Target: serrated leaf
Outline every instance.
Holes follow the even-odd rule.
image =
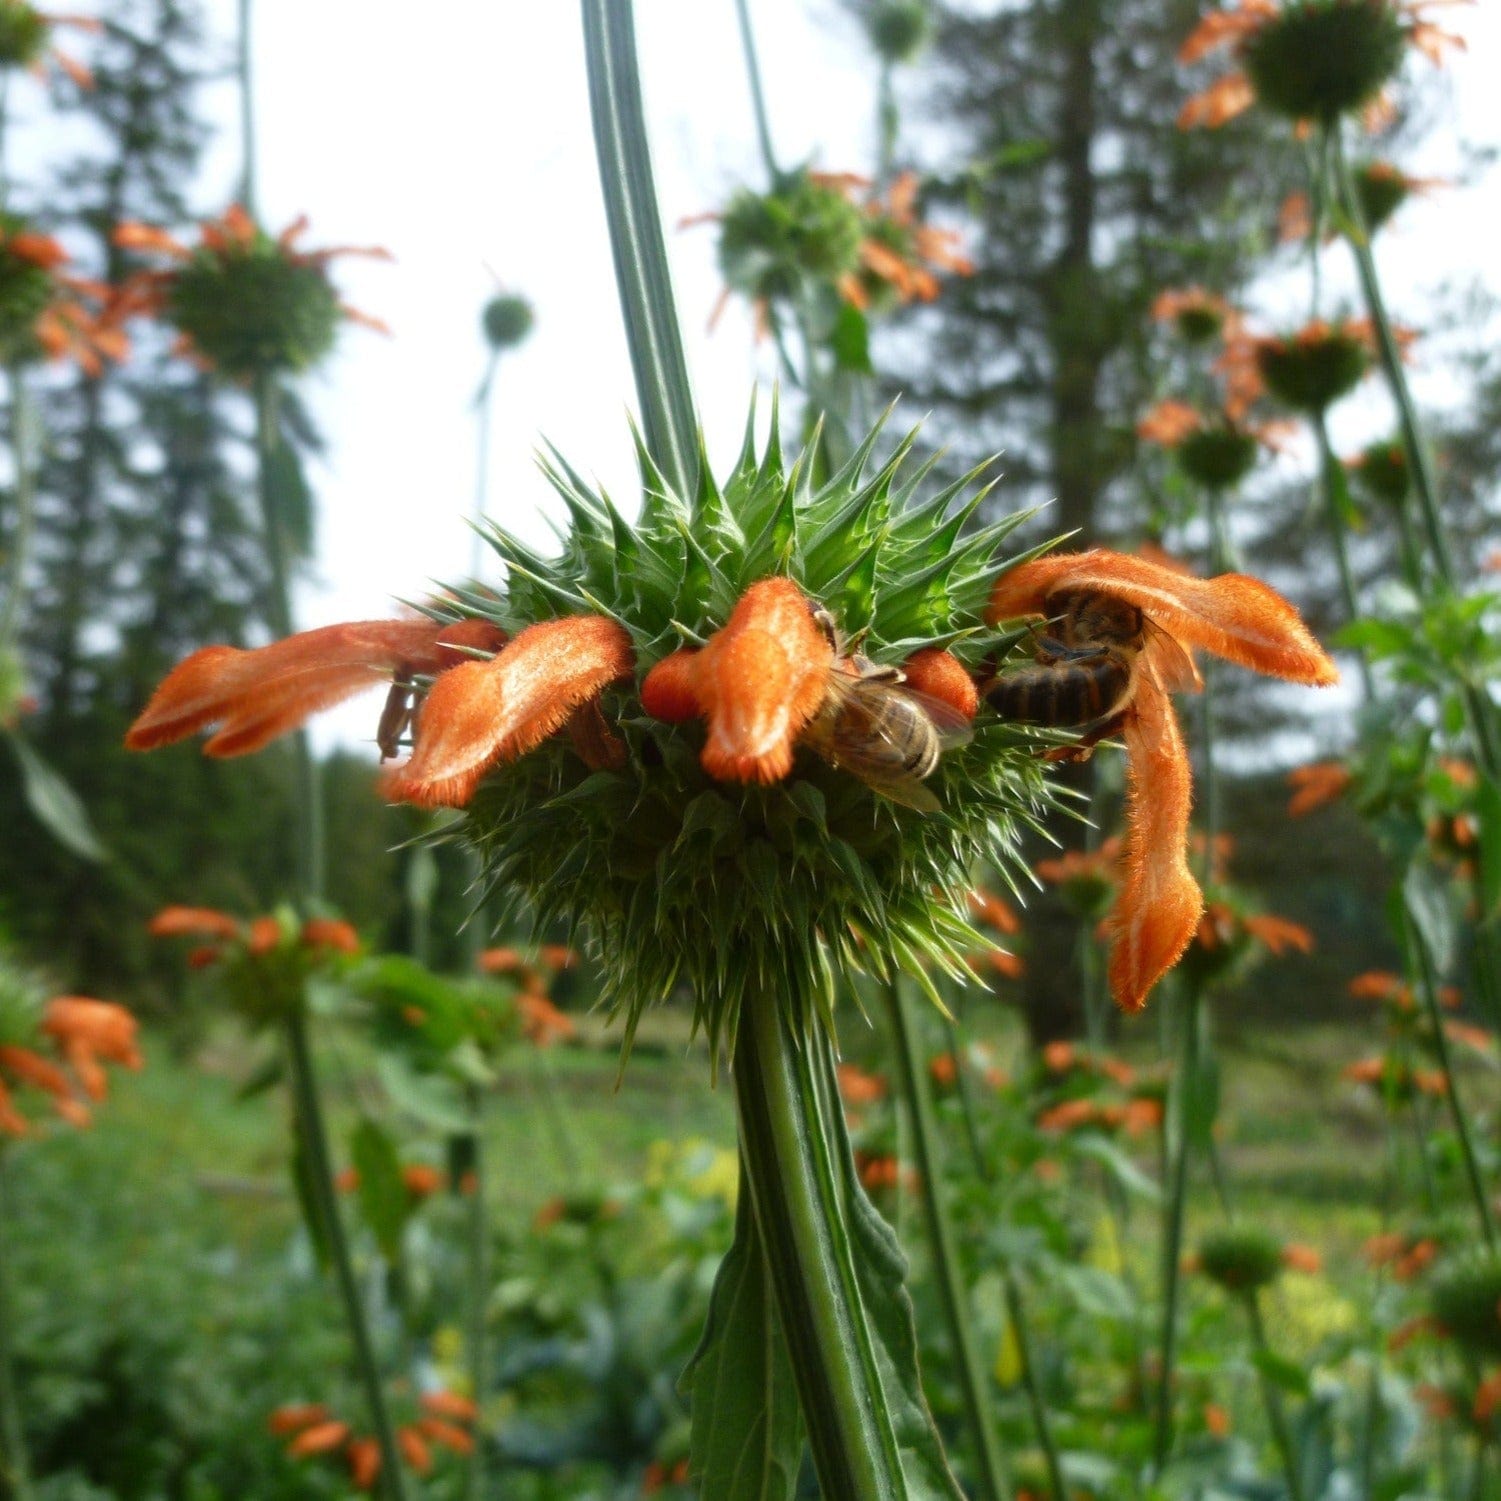
[[[803,1453],[803,1428],[790,1356],[777,1312],[749,1191],[743,1187],[738,1199],[734,1240],[716,1276],[703,1336],[679,1385],[692,1402],[691,1469],[703,1495],[730,1501],[792,1501]]]
[[[81,858],[95,862],[108,860],[108,853],[94,831],[83,803],[63,778],[17,734],[11,733],[7,737],[20,769],[23,796],[30,810],[59,843]]]
[[[361,1117],[350,1137],[351,1161],[358,1174],[358,1200],[363,1217],[370,1228],[382,1253],[390,1263],[400,1258],[402,1233],[409,1214],[410,1206],[396,1149],[388,1134],[369,1117]]]

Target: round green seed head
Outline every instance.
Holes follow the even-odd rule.
[[[1479,1357],[1492,1360],[1501,1358],[1501,1257],[1489,1252],[1477,1252],[1447,1266],[1436,1274],[1430,1286],[1430,1308],[1434,1317],[1461,1346]]]
[[[532,306],[524,297],[512,294],[501,294],[491,299],[483,309],[482,324],[485,337],[491,348],[498,351],[515,347],[522,343],[531,332],[535,322]]]
[[[339,298],[321,264],[289,258],[269,236],[259,233],[250,247],[221,250],[200,249],[172,276],[166,309],[171,322],[191,339],[197,350],[225,377],[241,381],[308,370],[331,351],[341,316]]]
[[[1266,22],[1245,43],[1241,57],[1260,102],[1273,111],[1294,121],[1311,120],[1330,123],[1369,104],[1400,68],[1407,42],[1407,31],[1397,6],[1389,0],[1289,0],[1275,18]]]
[[[0,213],[0,293],[0,363],[29,363],[41,358],[42,351],[35,334],[36,321],[56,295],[55,281],[47,269],[13,253],[7,243],[13,235],[30,232],[33,226],[18,216]]]
[[[1185,476],[1204,488],[1217,491],[1235,488],[1255,466],[1257,445],[1252,435],[1227,425],[1205,426],[1188,435],[1176,449],[1176,462]]]
[[[24,68],[33,65],[41,57],[46,45],[50,28],[49,24],[37,10],[22,0],[0,0],[0,68]]]
[[[880,57],[890,65],[909,62],[923,47],[931,31],[931,15],[925,0],[875,0],[865,14],[864,21],[872,46]]]
[[[1207,305],[1185,307],[1177,313],[1173,321],[1176,332],[1187,343],[1195,345],[1206,344],[1219,337],[1224,327],[1224,315],[1217,308]]]
[[[866,229],[860,209],[837,187],[816,182],[804,171],[789,176],[779,187],[764,195],[742,190],[731,201],[722,218],[718,252],[720,268],[726,284],[752,299],[774,303],[795,297],[808,281],[826,286],[859,269],[859,245]]]
[[[1197,1254],[1201,1271],[1224,1290],[1234,1294],[1254,1293],[1274,1283],[1283,1271],[1282,1248],[1274,1238],[1264,1232],[1248,1227],[1231,1227],[1213,1233],[1200,1243]]]
[[[1373,232],[1386,224],[1411,195],[1411,188],[1405,175],[1384,162],[1371,162],[1361,166],[1354,172],[1354,184],[1366,227]]]
[[[1257,365],[1269,391],[1289,407],[1310,414],[1320,414],[1355,388],[1370,368],[1370,356],[1365,344],[1358,338],[1334,327],[1315,337],[1298,336],[1260,343],[1257,349]]]
[[[1360,455],[1358,461],[1352,468],[1352,474],[1360,488],[1373,498],[1393,506],[1401,505],[1411,492],[1411,475],[1405,446],[1399,438],[1370,444]]]

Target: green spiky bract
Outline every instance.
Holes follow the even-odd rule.
[[[562,735],[488,778],[477,791],[459,832],[479,847],[490,890],[526,905],[541,929],[590,934],[606,973],[605,1001],[625,1018],[626,1047],[645,1006],[686,989],[717,1063],[746,996],[780,995],[796,1027],[831,1023],[838,971],[911,972],[929,985],[927,966],[964,978],[963,955],[979,941],[961,914],[973,864],[983,859],[1014,870],[1021,824],[1037,819],[1050,797],[1025,733],[981,718],[968,744],[947,751],[928,783],[942,807],[926,815],[898,805],[802,749],[788,778],[768,788],[718,782],[701,769],[702,724],[667,725],[645,716],[632,683],[606,692],[601,705],[630,752],[623,770],[590,772]],[[911,435],[885,463],[874,460],[878,428],[834,477],[815,488],[817,440],[786,466],[776,431],[757,455],[753,415],[741,456],[722,487],[706,476],[691,501],[673,494],[644,451],[638,449],[645,496],[634,524],[558,457],[544,466],[573,519],[557,556],[546,560],[498,528],[489,537],[510,572],[506,597],[454,590],[459,610],[492,619],[511,632],[541,619],[580,614],[607,614],[630,633],[639,677],[668,652],[712,635],[750,583],[789,575],[878,661],[898,662],[922,646],[951,646],[983,656],[974,635],[1001,561],[996,550],[1023,517],[976,526],[979,472],[920,499],[931,463],[905,473]]]
[[[1478,1251],[1448,1264],[1436,1275],[1430,1287],[1430,1306],[1434,1317],[1450,1336],[1471,1354],[1489,1360],[1501,1358],[1501,1256],[1489,1251]]]
[[[1394,506],[1400,506],[1412,492],[1411,472],[1405,444],[1398,438],[1379,441],[1366,447],[1352,467],[1352,474],[1361,488],[1374,498]]]
[[[1256,352],[1257,365],[1268,390],[1279,400],[1301,412],[1318,415],[1356,387],[1371,367],[1371,357],[1367,344],[1357,336],[1334,326],[1315,336],[1296,336],[1259,342]]]
[[[1371,102],[1401,66],[1409,32],[1393,0],[1293,0],[1248,39],[1243,48],[1243,62],[1260,102],[1276,113],[1295,121],[1312,120],[1331,123]]]
[[[1225,1228],[1205,1237],[1198,1249],[1199,1268],[1204,1274],[1227,1292],[1242,1295],[1259,1291],[1277,1280],[1283,1270],[1282,1249],[1276,1240],[1265,1232],[1251,1227],[1238,1226]]]
[[[1257,444],[1254,436],[1230,424],[1214,424],[1190,433],[1179,446],[1176,453],[1177,463],[1185,475],[1206,489],[1221,490],[1234,488],[1252,471],[1256,461]]]
[[[865,218],[843,189],[802,169],[786,173],[774,188],[762,194],[746,189],[735,194],[721,216],[718,260],[726,284],[754,301],[774,305],[793,301],[811,285],[823,289],[859,269],[859,246],[866,231]]]
[[[37,319],[52,300],[57,290],[52,274],[45,268],[13,252],[6,243],[16,235],[34,232],[33,226],[24,218],[0,211],[0,364],[28,363],[40,357],[42,352],[35,333]]]
[[[288,255],[276,240],[258,228],[250,245],[231,244],[223,248],[200,247],[171,277],[167,315],[221,375],[248,383],[263,377],[302,372],[320,361],[332,347],[342,314],[339,298],[322,263]]]

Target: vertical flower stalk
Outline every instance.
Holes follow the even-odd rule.
[[[35,518],[35,461],[33,428],[35,420],[24,372],[19,363],[12,362],[5,368],[10,394],[10,443],[13,472],[12,493],[14,510],[8,549],[10,555],[4,595],[0,602],[0,660],[12,649],[19,633]]]

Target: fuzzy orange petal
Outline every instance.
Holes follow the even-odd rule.
[[[1200,647],[1246,667],[1287,680],[1323,686],[1338,681],[1338,670],[1304,625],[1296,610],[1276,591],[1256,578],[1231,573],[1204,580],[1188,576],[1144,559],[1103,549],[1074,554],[1051,554],[1020,565],[997,581],[986,617],[991,623],[1028,614],[1047,614],[1047,598],[1058,589],[1099,591],[1136,605],[1158,625],[1185,645]]]
[[[519,633],[492,661],[464,663],[441,676],[425,700],[417,725],[415,749],[410,761],[386,774],[384,785],[388,798],[427,806],[464,806],[482,777],[500,761],[517,759],[563,726],[575,708],[634,670],[634,652],[625,629],[603,616],[579,616],[538,623]]]
[[[711,775],[725,780],[773,782],[791,770],[794,742],[824,702],[833,661],[833,645],[815,620],[808,598],[793,580],[779,577],[759,581],[744,592],[725,625],[699,653],[692,666],[694,691],[710,725],[701,763]]]
[[[286,1452],[290,1457],[299,1458],[324,1453],[342,1446],[349,1435],[349,1424],[340,1420],[334,1419],[318,1423],[302,1432],[288,1444]]]
[[[360,944],[357,932],[351,924],[339,919],[308,919],[303,925],[300,937],[302,944],[309,947],[327,949],[348,954],[359,953]]]
[[[642,683],[640,695],[643,708],[651,716],[668,723],[682,723],[697,717],[705,711],[695,686],[693,662],[698,654],[695,648],[682,648],[661,659],[650,669]]]
[[[429,1414],[472,1423],[478,1418],[478,1407],[472,1399],[444,1389],[423,1393],[419,1400],[420,1406]]]
[[[298,1403],[285,1405],[274,1410],[267,1418],[267,1430],[275,1436],[283,1436],[328,1419],[330,1410],[323,1404]]]
[[[1138,684],[1133,711],[1123,729],[1128,762],[1124,875],[1111,921],[1113,945],[1109,963],[1110,987],[1118,1005],[1129,1012],[1141,1009],[1153,985],[1176,963],[1196,931],[1203,904],[1202,894],[1189,869],[1186,852],[1191,795],[1190,768],[1171,701],[1149,671]]]
[[[913,690],[948,706],[966,720],[973,720],[978,707],[978,691],[972,678],[960,660],[947,651],[930,648],[914,653],[902,666],[907,686]]]
[[[233,939],[239,935],[241,924],[238,919],[216,909],[172,905],[162,909],[148,921],[147,930],[150,935],[160,937],[191,935],[203,935]]]

